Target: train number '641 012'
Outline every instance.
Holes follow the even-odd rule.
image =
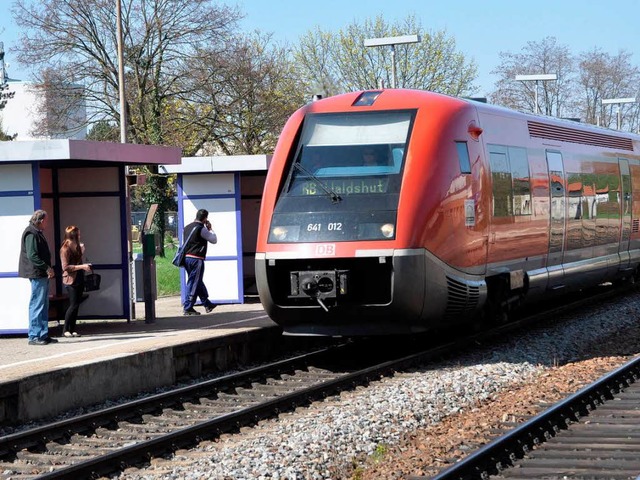
[[[329,231],[341,231],[344,225],[340,222],[331,222],[325,225],[321,223],[309,223],[305,229],[309,232],[319,232],[324,231],[325,227]]]

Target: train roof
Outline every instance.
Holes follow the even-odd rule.
[[[495,115],[514,118],[533,124],[554,126],[569,130],[588,132],[598,135],[605,135],[624,138],[640,142],[640,135],[597,126],[572,120],[524,112],[496,105],[484,103],[471,99],[451,96],[439,93],[424,90],[404,89],[380,89],[378,90],[364,90],[347,93],[331,97],[314,102],[304,107],[310,114],[317,109],[312,107],[316,103],[323,106],[321,111],[343,111],[348,108],[362,106],[371,106],[377,109],[393,109],[416,108],[427,103],[431,104],[435,101],[443,106],[447,105],[454,110],[465,105],[471,105],[481,114]],[[374,100],[369,103],[356,104],[367,95]]]

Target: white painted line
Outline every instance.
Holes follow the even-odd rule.
[[[71,352],[66,352],[55,355],[17,362],[0,366],[0,370],[23,365],[27,365],[32,363],[41,362],[47,359],[61,358],[72,355],[89,352],[94,352],[99,349],[111,348],[115,345],[124,345],[137,342],[143,340],[148,340],[153,338],[173,336],[186,333],[185,332],[202,330],[243,323],[262,318],[269,317],[266,314],[246,319],[193,329],[183,330],[178,330],[157,334],[151,337],[148,334],[138,333],[146,336],[108,344],[80,350],[75,350]],[[106,341],[115,339],[118,337],[107,336],[102,339]],[[81,338],[97,339],[100,340],[98,336],[90,336],[88,335]],[[126,332],[129,336],[138,334],[135,332]]]

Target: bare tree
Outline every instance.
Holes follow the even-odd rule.
[[[472,83],[478,73],[475,63],[456,50],[455,40],[443,32],[426,32],[417,18],[412,15],[402,21],[391,24],[386,22],[382,16],[359,23],[355,21],[344,29],[336,33],[326,32],[319,28],[304,35],[295,49],[295,60],[309,88],[308,94],[320,93],[326,96],[343,92],[391,85],[392,67],[392,55],[389,47],[364,47],[364,39],[412,34],[420,35],[421,43],[396,45],[397,87],[424,89],[457,96],[471,94],[475,88]]]
[[[256,32],[250,36],[237,39],[228,54],[222,68],[217,69],[214,82],[202,85],[199,92],[204,100],[215,107],[218,118],[209,124],[215,132],[215,144],[218,150],[228,154],[256,154],[274,150],[278,135],[289,116],[304,103],[304,88],[297,76],[292,63],[289,59],[287,48],[273,43],[271,35]],[[213,71],[215,67],[208,59],[200,66],[203,70]]]
[[[238,9],[216,4],[211,0],[123,0],[122,10],[124,63],[126,70],[126,101],[128,137],[132,143],[149,144],[167,144],[168,131],[172,131],[172,120],[167,114],[171,105],[178,101],[184,93],[178,87],[181,78],[189,73],[191,60],[204,49],[221,52],[240,16]],[[72,96],[77,95],[77,85],[83,85],[89,108],[88,122],[109,121],[119,125],[118,69],[116,50],[116,13],[112,0],[44,0],[38,3],[27,0],[15,0],[12,10],[15,20],[23,32],[17,54],[20,62],[34,67],[39,84],[56,87],[56,98],[61,99],[66,94]],[[159,203],[158,214],[155,218],[155,228],[164,236],[164,207],[169,201],[165,180],[150,172],[148,196],[150,201]],[[56,81],[52,82],[46,78],[46,72],[55,72]]]
[[[565,116],[573,114],[576,107],[573,94],[574,88],[574,61],[567,46],[559,45],[554,37],[547,37],[539,42],[528,42],[526,46],[522,48],[521,53],[500,52],[501,63],[490,73],[499,75],[499,79],[496,84],[496,89],[489,97],[492,102],[512,108],[531,112],[535,111],[535,103],[536,89],[538,89],[538,100],[540,111],[546,115]],[[558,76],[558,81],[532,82],[522,82],[514,80],[517,74],[547,74],[554,73]]]
[[[621,116],[624,121],[623,128],[634,131],[638,130],[638,104],[603,105],[601,100],[634,97],[638,94],[640,87],[640,70],[631,63],[632,54],[622,50],[615,57],[596,48],[579,56],[579,84],[582,91],[581,114],[586,122],[614,128],[617,128],[617,109],[621,108]]]
[[[164,142],[163,106],[181,93],[174,88],[180,77],[188,73],[190,61],[204,45],[212,49],[225,43],[240,16],[237,10],[224,6],[214,5],[211,0],[123,0],[122,16],[123,22],[124,60],[126,71],[126,106],[130,123],[128,127],[129,138],[135,143],[160,144]],[[55,71],[58,78],[65,80],[67,85],[80,84],[84,87],[91,113],[89,121],[108,120],[119,122],[118,82],[116,51],[116,20],[113,2],[104,0],[46,0],[39,2],[16,0],[13,5],[13,16],[23,32],[17,53],[19,62],[35,67],[36,78],[43,81],[42,72]]]
[[[34,136],[57,138],[69,138],[74,137],[84,131],[86,127],[86,107],[84,91],[81,85],[70,84],[53,69],[45,69],[41,74],[41,81],[28,87],[34,94],[36,101],[34,109],[37,113],[35,121],[30,133]]]

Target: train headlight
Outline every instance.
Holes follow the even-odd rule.
[[[270,241],[283,242],[294,242],[298,240],[299,234],[299,226],[275,226],[271,228]]]
[[[286,227],[276,226],[278,227],[273,228],[272,233],[275,239],[279,241],[283,241],[287,239],[288,232],[288,228]]]
[[[394,236],[395,230],[395,225],[391,223],[386,223],[380,227],[380,230],[382,234],[385,238],[391,238]]]

